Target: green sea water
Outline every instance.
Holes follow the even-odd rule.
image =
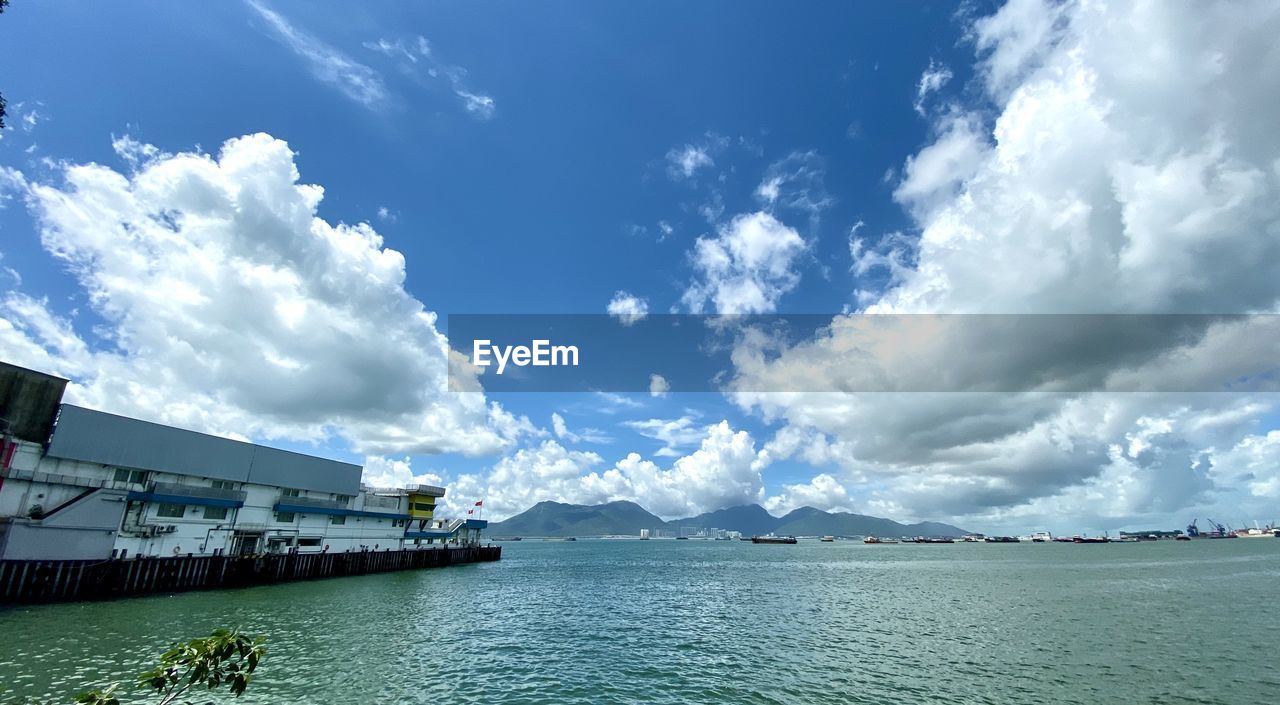
[[[1237,540],[1096,545],[1030,544],[884,545],[806,541],[794,546],[704,541],[600,541],[507,543],[497,563],[252,588],[102,602],[0,609],[0,703],[69,698],[77,690],[131,678],[171,641],[230,625],[269,636],[270,652],[242,703],[1280,703],[1280,610],[1275,606],[1280,577],[1280,539]]]

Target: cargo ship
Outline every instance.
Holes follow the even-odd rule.
[[[1211,519],[1206,519],[1212,528],[1208,531],[1201,531],[1198,526],[1198,519],[1193,519],[1186,529],[1186,536],[1192,539],[1232,539],[1237,538],[1237,534],[1229,531],[1224,525],[1215,522]]]
[[[891,540],[883,539],[873,536],[868,536],[863,541],[864,544],[896,544],[899,542],[896,540]]]
[[[764,536],[753,536],[751,539],[752,543],[757,544],[797,544],[797,540],[794,536],[784,537],[770,535]]]

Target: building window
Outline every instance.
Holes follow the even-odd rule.
[[[209,520],[222,520],[226,519],[228,512],[228,507],[210,506],[204,506],[203,518]]]
[[[322,545],[322,537],[299,537],[297,544],[300,547],[318,547]]]
[[[335,501],[345,503],[349,503],[353,498],[352,496],[339,494],[334,494],[333,496]]]
[[[346,523],[347,516],[343,515],[332,515],[330,519],[330,523],[334,525],[342,525]]]
[[[182,518],[185,514],[186,505],[168,504],[159,504],[157,507],[157,516],[169,518]]]
[[[296,517],[294,512],[275,512],[275,521],[281,523],[293,523]]]
[[[212,488],[220,489],[233,490],[237,489],[235,482],[222,480],[213,480],[211,484]]]
[[[416,511],[423,511],[432,512],[435,508],[434,504],[425,503],[421,502],[414,503],[413,509]]]
[[[145,484],[147,479],[147,472],[139,470],[131,470],[124,468],[117,468],[114,473],[114,481],[135,484]]]
[[[296,489],[285,488],[281,490],[281,497],[300,497],[301,495],[300,490]]]

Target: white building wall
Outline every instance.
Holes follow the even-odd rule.
[[[288,488],[236,482],[230,489],[245,492],[244,507],[227,508],[225,518],[218,518],[218,511],[190,500],[180,516],[160,516],[166,507],[156,501],[129,501],[114,542],[114,554],[130,556],[208,555],[233,552],[237,533],[261,536],[257,551],[341,552],[367,550],[398,550],[404,547],[404,522],[395,517],[340,516],[314,511],[298,510],[291,517],[278,515],[272,508],[279,502],[287,503],[294,498],[281,495]],[[134,475],[144,482],[117,481],[117,467],[44,456],[40,445],[22,442],[15,454],[0,488],[0,517],[26,518],[35,507],[46,513],[94,488],[146,492],[155,482],[205,488],[215,487],[213,479],[155,471]],[[369,496],[362,493],[345,501],[351,510],[396,513],[405,511],[406,498],[382,494]],[[298,500],[339,500],[338,495],[295,488]],[[21,519],[26,525],[25,537],[40,528],[39,523]]]

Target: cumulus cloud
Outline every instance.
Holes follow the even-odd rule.
[[[405,488],[422,484],[440,486],[445,484],[444,476],[436,473],[415,473],[412,468],[411,457],[389,458],[381,456],[365,456],[363,467],[362,484],[379,488]]]
[[[651,396],[660,398],[666,396],[670,389],[670,383],[661,375],[655,373],[650,375],[649,391]]]
[[[214,433],[315,441],[342,438],[357,452],[369,454],[454,452],[472,454],[499,453],[538,429],[477,393],[446,393],[447,342],[436,328],[436,316],[405,290],[405,260],[369,224],[332,224],[317,216],[323,188],[302,183],[289,145],[264,133],[228,140],[216,157],[201,153],[166,154],[119,140],[134,160],[135,170],[125,174],[97,164],[67,165],[63,184],[30,183],[25,194],[45,249],[73,274],[99,323],[93,326],[53,312],[47,302],[10,291],[0,303],[0,358],[71,378],[69,401],[109,411]]]
[[[1280,61],[1267,28],[1280,18],[1275,5],[1210,2],[1195,5],[1066,3],[1015,0],[972,26],[979,82],[994,105],[957,106],[934,119],[932,141],[906,161],[894,195],[916,221],[917,242],[870,245],[851,236],[854,270],[891,269],[891,287],[880,296],[863,298],[866,313],[1275,312],[1280,297],[1280,142],[1270,124],[1270,97],[1280,91]],[[829,473],[844,487],[858,486],[867,512],[905,518],[962,517],[1013,527],[1078,520],[1075,530],[1183,520],[1188,508],[1255,506],[1273,488],[1271,474],[1256,470],[1269,453],[1271,433],[1258,435],[1258,425],[1274,415],[1275,401],[1266,395],[1061,393],[1047,392],[993,394],[738,394],[741,406],[822,439],[838,469]],[[1006,361],[1033,354],[1084,369],[1092,353],[1123,364],[1138,379],[1157,379],[1171,369],[1192,378],[1201,371],[1230,369],[1233,350],[1250,342],[1246,327],[1207,326],[1190,339],[1149,340],[1132,359],[1116,348],[1080,349],[1089,331],[1067,337],[1056,350],[1031,337],[994,336],[959,349],[944,336],[912,350],[922,371],[956,372],[954,350],[986,349]],[[851,373],[850,337],[836,333],[767,359],[745,356],[750,375]]]
[[[470,495],[484,496],[494,519],[501,519],[524,510],[538,502],[547,500],[583,504],[594,504],[620,500],[635,501],[664,519],[685,517],[727,506],[764,501],[763,489],[754,442],[746,431],[732,429],[726,421],[699,430],[699,446],[665,469],[633,452],[610,467],[597,453],[572,451],[550,439],[535,447],[520,450],[496,463],[487,475],[465,475],[455,483]]]
[[[637,297],[625,291],[621,290],[616,292],[614,296],[607,305],[607,313],[616,318],[625,326],[630,326],[644,319],[648,314],[648,304],[646,300]]]
[[[770,313],[776,309],[779,299],[798,284],[800,277],[795,261],[806,249],[806,242],[795,229],[786,225],[769,212],[759,211],[754,213],[739,215],[719,228],[715,236],[705,236],[698,239],[690,258],[698,277],[681,298],[691,312],[700,313],[709,305],[718,314]]]
[[[852,502],[846,488],[832,475],[821,472],[806,483],[788,484],[783,486],[781,494],[769,497],[763,506],[772,514],[780,516],[802,507],[811,507],[824,511],[852,511]]]
[[[272,35],[306,64],[308,68],[318,80],[332,85],[349,98],[371,108],[384,104],[388,96],[381,76],[371,68],[356,61],[335,47],[298,28],[277,12],[254,0],[246,0],[247,5],[265,22]]]

